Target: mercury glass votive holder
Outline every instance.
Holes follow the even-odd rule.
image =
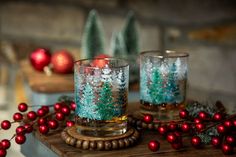
[[[141,114],[150,114],[158,119],[165,120],[176,119],[178,116],[179,109],[184,107],[186,96],[186,87],[188,67],[188,53],[181,53],[173,51],[166,51],[162,53],[158,51],[149,51],[147,52],[142,52],[140,55],[140,92]]]
[[[102,59],[88,59],[76,61],[74,65],[75,98],[75,101],[77,106],[75,114],[76,118],[76,124],[78,133],[83,135],[94,136],[110,136],[121,135],[127,131],[127,120],[126,109],[128,102],[128,93],[129,71],[129,66],[127,62],[122,59],[110,58],[104,58]]]

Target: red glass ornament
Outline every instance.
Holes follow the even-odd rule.
[[[67,127],[70,127],[74,125],[76,123],[73,121],[67,121],[66,124]]]
[[[30,120],[34,121],[37,117],[37,115],[35,111],[31,111],[27,113],[27,118]]]
[[[222,150],[223,154],[228,155],[232,155],[233,153],[233,147],[230,145],[226,143],[222,144]]]
[[[55,120],[49,120],[48,123],[48,127],[51,129],[57,129],[58,127],[58,122]]]
[[[31,65],[32,65],[34,69],[39,71],[43,71],[45,66],[48,66],[51,61],[51,55],[49,51],[43,48],[39,48],[37,49],[31,53],[30,58]]]
[[[195,127],[198,132],[202,131],[205,127],[206,126],[202,123],[197,123],[195,126]]]
[[[201,138],[197,136],[193,136],[191,139],[191,143],[193,147],[198,148],[201,146]]]
[[[58,121],[63,121],[65,118],[64,114],[60,112],[56,113],[56,116],[55,116]]]
[[[13,118],[14,121],[21,121],[23,119],[23,115],[21,113],[17,112],[18,113],[14,113]]]
[[[225,141],[226,143],[233,146],[236,142],[236,140],[234,136],[228,135],[227,137],[226,135]]]
[[[11,122],[7,120],[5,120],[1,122],[1,128],[5,130],[8,130],[11,126]]]
[[[143,121],[148,124],[152,122],[153,122],[153,116],[148,114],[147,114],[143,116]]]
[[[74,59],[72,55],[67,51],[65,50],[60,50],[62,51],[58,51],[54,53],[53,53],[51,61],[51,63],[53,67],[53,71],[57,73],[63,73],[61,74],[67,73],[71,73],[73,70],[74,63]]]
[[[191,128],[189,123],[186,123],[186,122],[181,125],[181,130],[184,132],[189,132]]]
[[[207,120],[208,116],[208,115],[205,111],[201,111],[198,113],[198,117],[202,120]]]
[[[185,109],[181,110],[179,113],[179,117],[183,119],[184,119],[188,118],[189,114],[189,112]]]
[[[201,123],[202,122],[200,118],[194,118],[194,123]]]
[[[19,135],[24,135],[26,131],[25,127],[23,126],[18,126],[16,129],[16,134]]]
[[[37,122],[39,126],[40,125],[46,125],[47,123],[47,118],[43,117],[45,118],[39,118]]]
[[[16,135],[15,140],[16,143],[21,145],[21,144],[25,143],[26,139],[25,135]]]
[[[62,104],[60,103],[55,103],[54,106],[54,111],[56,111],[56,112],[61,110],[62,106]]]
[[[220,137],[214,136],[216,137],[212,137],[211,140],[211,142],[212,146],[216,148],[220,148],[221,144],[221,140]]]
[[[42,117],[46,115],[46,111],[43,109],[41,108],[37,110],[37,116]]]
[[[45,125],[41,125],[40,127],[39,125],[39,132],[42,134],[47,134],[49,132],[49,128]]]
[[[110,58],[110,56],[105,54],[102,54],[98,55],[94,58],[97,58],[93,61],[92,65],[96,67],[102,68],[106,66],[107,65],[109,61],[104,59],[105,58]]]
[[[67,116],[68,115],[70,114],[70,108],[66,105],[64,105],[61,109],[61,113],[62,113]]]
[[[28,124],[26,124],[24,125],[25,129],[26,134],[27,133],[31,133],[33,130],[33,129],[32,125]]]
[[[221,113],[215,113],[213,116],[213,120],[216,121],[220,121],[224,118],[223,117]]]
[[[233,126],[233,122],[230,120],[225,120],[227,121],[223,121],[225,122],[223,123],[226,128],[229,129]]]
[[[168,130],[166,125],[163,125],[158,127],[158,131],[161,135],[165,135],[166,134]]]
[[[3,139],[0,144],[0,146],[2,149],[6,149],[10,148],[11,144],[9,140],[7,139]]]
[[[29,106],[25,103],[21,103],[18,105],[18,109],[20,112],[24,112],[27,111],[28,107]]]
[[[49,113],[49,106],[45,106],[45,105],[40,108],[43,109],[45,112],[45,114]]]
[[[1,148],[0,149],[0,157],[5,157],[7,154],[6,150]]]
[[[160,143],[159,142],[155,140],[151,140],[148,144],[148,148],[152,151],[154,152],[158,151],[160,147]]]
[[[170,143],[176,143],[177,141],[177,136],[173,133],[169,133],[167,136],[167,141]]]
[[[176,142],[178,143],[173,143],[171,144],[172,148],[178,150],[182,148],[183,147],[183,143],[181,142]]]
[[[71,102],[70,105],[70,109],[74,111],[76,110],[76,103],[75,102]]]
[[[174,122],[170,122],[169,126],[168,124],[168,129],[171,131],[175,131],[178,127],[178,125]]]
[[[235,129],[236,127],[236,119],[232,120],[232,122]]]
[[[224,125],[221,124],[217,126],[217,130],[219,134],[224,134],[226,131],[226,129]]]

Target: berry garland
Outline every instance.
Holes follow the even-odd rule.
[[[23,113],[27,111],[29,107],[39,107],[37,106],[29,106],[25,103],[20,103],[18,106],[18,110],[19,112],[14,113],[13,116],[13,121],[5,120],[2,121],[0,130],[6,130],[10,129],[12,124],[15,123],[20,122],[21,125],[16,128],[15,133],[10,139],[5,139],[1,140],[0,145],[0,157],[5,157],[7,154],[7,149],[9,149],[11,145],[11,142],[14,138],[16,143],[20,145],[25,143],[26,139],[26,134],[31,133],[36,130],[37,130],[42,134],[47,134],[50,130],[54,130],[60,128],[58,127],[66,125],[68,127],[74,126],[75,122],[69,119],[72,119],[69,117],[72,111],[75,111],[76,105],[72,100],[72,99],[66,96],[64,96],[59,98],[59,102],[56,103],[52,105],[46,106],[41,106],[36,112],[34,111],[30,111],[24,114]]]
[[[148,114],[144,115],[143,120],[146,124],[154,123],[159,125],[157,131],[160,135],[164,136],[166,140],[170,143],[173,149],[179,149],[183,147],[183,143],[182,138],[183,136],[187,136],[191,137],[190,142],[193,147],[197,148],[201,148],[205,144],[211,144],[215,148],[221,148],[222,152],[226,155],[230,155],[234,154],[233,149],[236,145],[236,114],[230,115],[226,115],[223,105],[220,101],[217,101],[213,107],[208,104],[202,104],[198,102],[192,102],[187,105],[186,109],[180,110],[179,114],[180,120],[172,121],[165,122],[159,121],[150,115]],[[151,140],[148,144],[148,148],[152,151],[158,151],[160,147],[160,143],[156,140]]]

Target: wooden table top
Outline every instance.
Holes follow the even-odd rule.
[[[190,140],[184,138],[183,141],[184,146],[181,150],[176,150],[172,149],[170,144],[168,143],[154,131],[143,131],[139,143],[136,145],[127,149],[108,151],[97,151],[81,150],[71,146],[67,145],[61,138],[61,130],[57,130],[57,131],[52,132],[45,136],[40,134],[36,132],[35,137],[45,145],[59,156],[62,157],[84,157],[82,156],[91,157],[89,156],[98,157],[103,157],[118,156],[116,157],[125,156],[147,156],[170,157],[210,157],[208,156],[216,157],[220,157],[224,156],[221,151],[221,149],[215,149],[210,146],[205,146],[204,148],[200,149],[196,149],[192,147],[191,148]],[[155,139],[157,140],[161,143],[160,150],[156,152],[152,152],[148,149],[147,145],[149,141]],[[136,102],[135,104],[129,104],[128,111],[133,111],[137,110],[138,106]]]

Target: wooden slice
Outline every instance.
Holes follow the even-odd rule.
[[[106,137],[100,137],[86,136],[78,133],[76,125],[71,127],[70,127],[63,130],[61,134],[62,139],[69,145],[76,147],[80,149],[89,150],[109,150],[122,149],[127,148],[136,144],[137,143],[140,136],[139,132],[135,129],[131,127],[132,128],[129,128],[127,132],[121,135]]]

